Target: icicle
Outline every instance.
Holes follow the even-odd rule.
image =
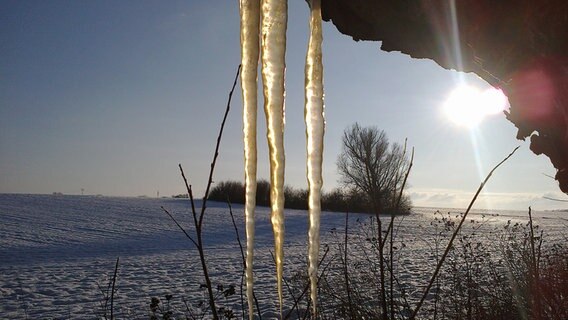
[[[310,35],[305,70],[305,115],[307,142],[307,176],[309,191],[309,229],[308,238],[309,242],[308,255],[309,266],[308,271],[311,287],[311,297],[314,316],[317,309],[317,271],[320,242],[319,236],[320,226],[322,175],[323,147],[323,140],[325,123],[324,118],[323,85],[322,42],[321,0],[311,0]]]
[[[284,164],[285,159],[283,138],[284,122],[284,85],[287,15],[287,2],[282,0],[262,0],[261,11],[261,29],[262,49],[261,53],[264,102],[268,132],[267,136],[269,145],[270,162],[271,200],[271,220],[273,228],[275,243],[275,254],[277,277],[277,286],[281,315],[283,300],[282,293],[284,228]]]
[[[240,5],[241,27],[241,63],[242,67],[241,80],[241,84],[243,100],[243,130],[244,142],[246,201],[245,206],[246,240],[246,292],[248,303],[249,315],[249,319],[253,319],[254,312],[253,305],[253,262],[254,256],[255,212],[257,183],[256,179],[257,175],[257,149],[256,144],[257,140],[256,136],[257,126],[257,81],[259,49],[260,0],[241,0]]]

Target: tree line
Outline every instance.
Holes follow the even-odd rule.
[[[344,189],[336,188],[329,192],[322,192],[321,206],[323,211],[362,213],[374,213],[373,204],[368,201],[367,197],[364,193],[353,188]],[[212,189],[207,200],[245,204],[245,187],[243,183],[238,181],[223,181],[216,184]],[[291,209],[308,210],[308,190],[295,188],[287,185],[284,190],[285,198],[285,208]],[[256,202],[257,206],[270,206],[270,183],[266,180],[258,180],[257,185]],[[397,213],[408,213],[411,207],[409,198],[405,197]],[[390,213],[395,211],[393,207],[385,206],[384,211]]]

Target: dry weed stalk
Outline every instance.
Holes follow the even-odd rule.
[[[237,70],[231,90],[230,90],[227,104],[217,139],[213,159],[210,168],[208,181],[199,214],[196,209],[191,185],[189,184],[181,164],[178,165],[190,200],[193,219],[195,230],[195,238],[189,235],[189,234],[164,207],[162,207],[163,211],[169,216],[190,241],[194,244],[198,251],[202,268],[204,278],[207,289],[209,305],[214,320],[219,319],[215,302],[215,298],[211,281],[208,270],[206,261],[202,236],[203,230],[202,225],[206,209],[207,199],[213,180],[213,176],[214,170],[219,153],[219,149],[224,128],[229,111],[232,97],[241,69],[241,65],[239,65]]]
[[[413,312],[412,316],[410,318],[411,320],[415,319],[429,292],[441,269],[457,235],[461,229],[462,226],[467,217],[467,216],[477,199],[480,193],[494,172],[499,167],[511,157],[519,149],[518,145],[514,150],[493,168],[489,173],[484,180],[480,185],[478,189],[467,208],[460,221],[457,227],[454,231],[450,239],[442,256],[438,262],[434,272],[421,298]]]

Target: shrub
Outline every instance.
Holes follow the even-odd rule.
[[[241,182],[233,181],[223,181],[216,184],[211,190],[208,198],[209,200],[218,201],[224,202],[229,201],[232,203],[245,203],[245,191],[244,186]]]

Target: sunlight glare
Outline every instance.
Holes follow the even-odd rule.
[[[444,103],[443,108],[446,115],[451,121],[457,125],[469,128],[473,128],[480,124],[484,118],[488,116],[498,114],[506,109],[507,99],[500,89],[491,88],[483,91],[471,86],[460,86],[452,91],[448,98]]]

